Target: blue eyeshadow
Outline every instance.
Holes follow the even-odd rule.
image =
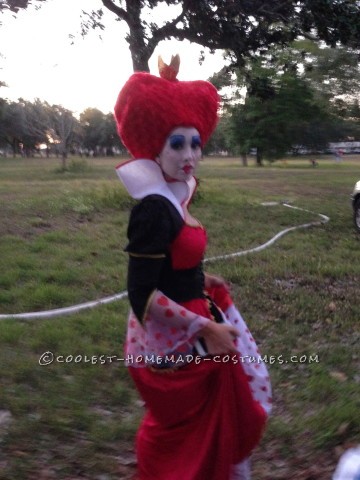
[[[177,149],[178,148],[182,148],[184,145],[185,141],[185,137],[182,135],[171,135],[169,143],[171,148]]]
[[[186,140],[184,135],[179,134],[175,134],[170,136],[169,140],[169,144],[172,149],[177,150],[183,148],[185,145]],[[201,147],[201,139],[199,135],[195,135],[191,137],[191,148],[194,149],[198,147]]]
[[[201,139],[199,135],[197,135],[192,137],[192,141],[191,145],[193,149],[194,148],[200,146],[201,146]]]

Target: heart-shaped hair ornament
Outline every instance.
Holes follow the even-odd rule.
[[[158,60],[158,65],[159,73],[160,77],[167,80],[172,81],[176,80],[177,75],[179,71],[180,65],[180,57],[177,53],[176,55],[171,57],[171,60],[169,65],[166,64],[163,60],[161,56],[162,55],[159,55]]]

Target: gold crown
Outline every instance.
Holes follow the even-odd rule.
[[[158,65],[160,77],[167,80],[172,81],[176,80],[177,75],[179,71],[180,61],[180,57],[177,53],[176,55],[171,57],[171,60],[169,65],[166,64],[163,60],[161,56],[159,54],[158,61]]]

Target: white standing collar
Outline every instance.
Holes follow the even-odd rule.
[[[119,165],[116,169],[117,174],[132,198],[137,199],[142,199],[151,194],[157,194],[165,197],[176,207],[183,219],[184,217],[182,206],[188,204],[196,188],[196,180],[193,176],[187,181],[180,181],[168,182],[165,180],[160,167],[155,161],[147,159],[134,159]]]

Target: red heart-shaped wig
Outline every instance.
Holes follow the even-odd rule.
[[[172,71],[166,66],[171,75],[166,75],[166,68],[159,72],[168,78],[157,77],[145,72],[136,72],[128,79],[118,96],[115,108],[115,115],[119,136],[133,158],[154,159],[161,151],[169,134],[177,127],[194,127],[199,131],[203,147],[216,127],[218,116],[219,96],[215,87],[207,81],[178,81]]]

